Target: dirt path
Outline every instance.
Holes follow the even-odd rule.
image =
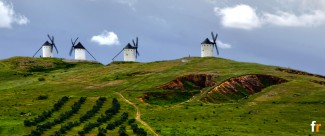
[[[138,106],[137,106],[133,103],[126,99],[121,93],[117,92],[116,93],[129,104],[136,108],[136,112],[137,110],[136,114],[135,119],[138,121],[148,129],[156,136],[159,136],[147,123],[142,120],[141,119],[141,114],[139,109]]]

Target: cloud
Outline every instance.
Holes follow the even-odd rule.
[[[292,13],[291,13],[280,11],[279,10],[277,14],[265,13],[263,15],[265,23],[266,23],[279,26],[294,27],[308,27],[317,26],[323,24],[325,21],[325,12],[318,10],[316,10],[311,13],[306,13],[299,15],[299,16]]]
[[[136,11],[135,5],[137,2],[137,0],[117,0],[115,1],[121,4],[122,4],[129,6],[133,11]]]
[[[233,47],[229,44],[221,42],[223,41],[217,40],[217,43],[218,47],[222,48],[223,49],[227,49]]]
[[[233,7],[227,7],[220,9],[216,7],[214,10],[217,16],[221,16],[221,24],[225,27],[242,29],[249,30],[261,27],[265,25],[270,25],[286,27],[312,27],[321,25],[325,23],[325,8],[315,9],[308,9],[308,11],[300,11],[303,13],[299,14],[278,10],[274,13],[267,12],[261,11],[259,15],[255,9],[248,5],[241,4]],[[299,5],[304,6],[303,2]]]
[[[234,7],[227,7],[222,9],[216,8],[214,9],[217,15],[221,16],[221,24],[226,27],[237,28],[242,29],[246,29],[248,30],[259,27],[261,26],[261,22],[255,11],[256,10],[250,7],[251,6],[241,4]]]
[[[22,15],[16,14],[14,10],[13,9],[13,5],[11,4],[5,3],[4,1],[0,1],[0,28],[11,28],[13,23],[14,24],[23,25],[29,23],[29,22],[28,18]]]
[[[91,38],[92,43],[93,42],[97,42],[100,45],[105,45],[109,46],[114,45],[119,45],[120,43],[118,39],[118,36],[113,32],[108,32],[107,30],[103,30],[105,31],[99,35],[96,35]]]

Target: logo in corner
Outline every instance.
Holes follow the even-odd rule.
[[[319,127],[320,129],[321,124],[316,124],[316,121],[312,121],[311,126],[310,124],[311,128],[311,131],[314,132],[315,132],[315,125],[316,127],[316,132],[319,132]]]

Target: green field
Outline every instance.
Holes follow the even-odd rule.
[[[14,57],[0,61],[0,135],[29,135],[37,126],[24,126],[24,120],[31,120],[44,112],[52,109],[54,104],[65,95],[70,99],[57,111],[37,125],[55,120],[63,113],[70,110],[72,105],[82,97],[87,97],[86,101],[82,103],[79,110],[70,117],[44,131],[41,135],[52,135],[68,122],[76,121],[94,106],[99,97],[103,97],[107,99],[96,114],[66,132],[66,135],[76,135],[89,123],[93,123],[112,106],[112,101],[115,97],[121,105],[119,112],[106,122],[100,124],[100,128],[105,128],[108,124],[120,119],[123,112],[128,112],[128,119],[135,119],[139,128],[143,128],[148,135],[160,135],[164,136],[175,135],[226,135],[283,135],[287,136],[294,135],[325,135],[325,127],[321,127],[319,132],[312,133],[310,125],[313,120],[325,125],[325,87],[323,83],[325,78],[318,76],[301,72],[296,73],[280,70],[276,67],[252,63],[245,63],[219,58],[185,58],[174,60],[143,63],[120,63],[116,62],[106,65],[88,62],[72,63],[65,62],[60,59],[50,58],[38,58]],[[120,126],[125,126],[125,132],[129,135],[136,135],[126,120],[112,130],[106,130],[105,135],[119,135]],[[287,81],[272,85],[269,79],[245,77],[245,75],[268,75]],[[214,78],[208,80],[201,77],[191,77],[186,75],[210,75]],[[98,135],[98,126],[85,134],[87,135]],[[171,88],[162,88],[161,85],[166,85]],[[210,85],[202,85],[203,81]]]

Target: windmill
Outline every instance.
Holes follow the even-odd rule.
[[[74,50],[75,56],[75,60],[86,60],[86,53],[87,51],[89,55],[90,54],[94,60],[96,60],[94,56],[79,42],[76,44],[77,41],[79,37],[74,40],[74,42],[71,38],[71,44],[72,44],[69,54],[71,56]]]
[[[212,57],[214,56],[213,52],[214,48],[216,48],[217,54],[218,55],[219,55],[219,51],[217,45],[217,41],[216,43],[218,35],[217,33],[215,36],[213,32],[211,32],[212,38],[213,41],[210,41],[207,37],[201,44],[201,57]]]
[[[48,41],[45,42],[37,51],[33,56],[34,57],[42,48],[42,57],[53,57],[53,49],[54,47],[56,51],[58,54],[58,50],[54,42],[54,36],[50,36],[49,34],[47,35],[50,40],[50,42]]]
[[[123,50],[124,52],[124,61],[134,61],[132,62],[136,61],[137,57],[141,55],[139,54],[138,49],[138,37],[136,37],[136,41],[132,40],[133,46],[129,43],[111,60],[115,61],[114,60]]]

